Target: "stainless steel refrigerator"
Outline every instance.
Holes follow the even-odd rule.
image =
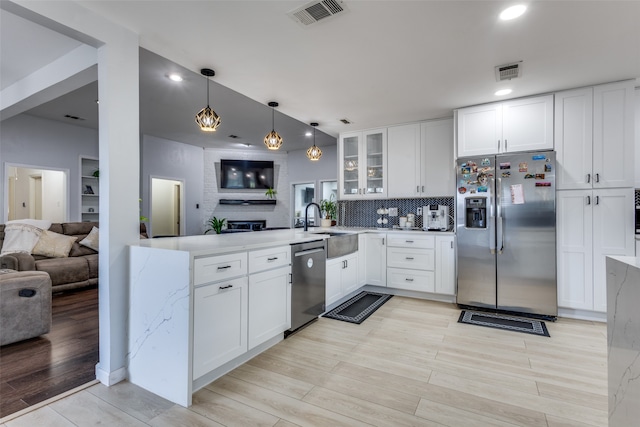
[[[460,158],[457,163],[457,199],[456,220],[458,268],[457,287],[457,304],[464,306],[470,306],[555,317],[557,312],[555,183],[555,153],[551,151]]]

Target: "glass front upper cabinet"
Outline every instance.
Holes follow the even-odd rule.
[[[339,171],[339,177],[340,199],[381,198],[386,196],[386,173],[385,169],[387,149],[386,140],[386,129],[377,129],[366,131],[341,134],[339,142],[339,156],[340,160]]]

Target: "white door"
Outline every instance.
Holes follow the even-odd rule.
[[[591,190],[564,190],[556,192],[557,214],[557,249],[558,263],[557,267],[558,301],[558,306],[576,309],[593,310],[593,270],[592,266],[593,254],[593,195]]]
[[[389,127],[387,131],[388,144],[392,147],[388,154],[388,197],[393,198],[415,197],[421,194],[421,184],[420,180],[421,170],[421,156],[420,151],[421,145],[420,124],[416,123],[406,125]]]
[[[503,102],[503,113],[502,134],[503,140],[501,148],[501,152],[518,152],[536,150],[553,150],[554,117],[553,110],[553,95],[529,98]]]
[[[455,196],[455,170],[453,148],[454,148],[453,123],[453,119],[447,119],[421,123],[421,189],[421,197],[430,197]]]
[[[592,188],[593,173],[593,88],[583,88],[575,90],[566,91],[555,94],[555,136],[556,158],[556,181],[558,189],[588,189]]]
[[[349,294],[359,288],[358,273],[358,253],[347,256],[342,267],[341,274],[342,295],[344,296]]]
[[[457,113],[457,156],[460,157],[495,154],[499,153],[499,142],[502,138],[502,105],[498,103],[477,106],[459,109]]]
[[[607,308],[606,299],[606,274],[605,257],[609,255],[628,256],[633,256],[635,251],[634,236],[634,211],[632,207],[634,203],[634,189],[608,189],[606,190],[594,190],[593,211],[593,259],[594,311],[606,312]]]
[[[594,188],[632,187],[635,173],[634,166],[634,93],[633,82],[621,82],[597,86],[594,89],[593,156]]]
[[[326,306],[327,308],[342,297],[342,278],[341,280],[342,261],[339,257],[338,259],[327,260],[326,265]]]

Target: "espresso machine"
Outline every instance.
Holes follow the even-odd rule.
[[[424,218],[423,223],[423,229],[431,231],[447,231],[449,228],[449,207],[441,205],[429,205],[423,207],[423,214]]]

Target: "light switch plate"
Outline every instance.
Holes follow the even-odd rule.
[[[398,216],[398,208],[396,207],[392,207],[388,209],[389,211],[389,216]]]

